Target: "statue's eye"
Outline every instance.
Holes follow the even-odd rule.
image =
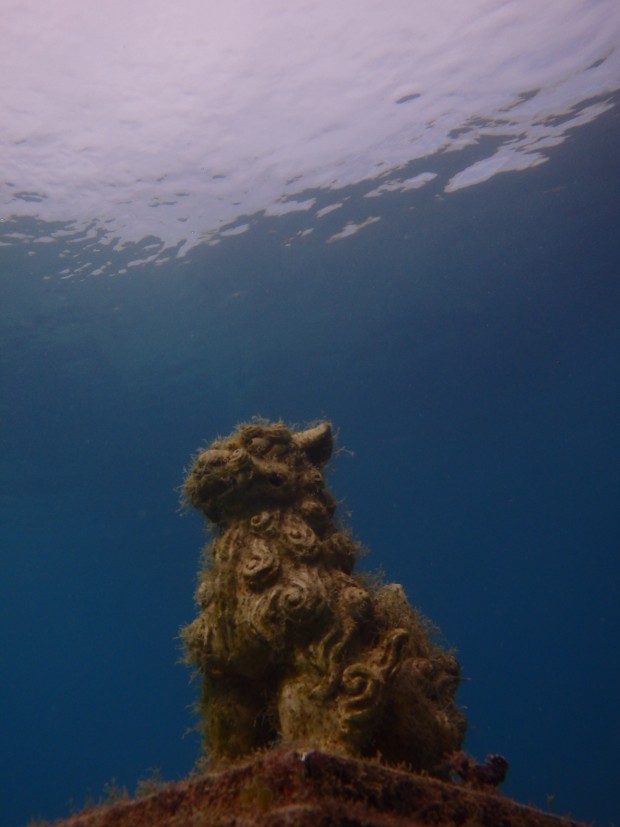
[[[282,485],[285,481],[283,476],[275,472],[274,472],[269,475],[268,479],[271,484],[278,487]]]
[[[259,455],[264,454],[270,447],[270,443],[267,439],[260,437],[256,437],[251,440],[249,447],[249,450],[253,453]]]

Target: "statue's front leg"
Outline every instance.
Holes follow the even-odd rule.
[[[273,719],[274,715],[270,716],[263,695],[255,685],[245,686],[206,677],[203,683],[202,702],[204,744],[206,752],[214,764],[226,763],[240,758],[268,745],[276,739],[276,733]]]
[[[346,733],[343,729],[338,707],[332,692],[327,698],[322,690],[322,682],[311,674],[301,674],[283,679],[278,698],[278,711],[280,735],[284,745],[306,749],[318,749],[343,754],[350,754],[351,748],[347,741]]]

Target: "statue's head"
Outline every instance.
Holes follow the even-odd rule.
[[[215,524],[225,526],[233,520],[276,507],[294,506],[300,509],[311,523],[329,520],[335,508],[335,503],[326,488],[321,468],[330,458],[333,448],[332,429],[327,421],[300,431],[293,431],[281,423],[270,424],[254,423],[241,425],[230,437],[215,440],[207,449],[198,455],[184,483],[183,492],[185,498]]]

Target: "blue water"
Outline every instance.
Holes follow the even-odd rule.
[[[353,533],[371,550],[363,565],[384,568],[388,580],[403,583],[411,601],[438,624],[458,652],[465,678],[459,696],[470,720],[467,749],[481,760],[489,752],[503,753],[511,764],[504,792],[520,801],[602,825],[616,820],[619,664],[619,484],[620,242],[620,110],[616,107],[554,149],[546,165],[443,196],[441,176],[423,192],[392,193],[372,208],[382,220],[339,243],[324,244],[343,220],[288,246],[300,216],[259,220],[250,232],[157,268],[144,264],[115,277],[61,280],[60,241],[0,246],[2,563],[0,596],[3,672],[0,693],[3,739],[0,773],[1,824],[14,827],[33,817],[52,819],[67,814],[113,779],[130,789],[155,766],[170,780],[187,775],[199,751],[191,706],[197,691],[180,659],[178,629],[193,617],[192,593],[204,532],[199,515],[180,516],[176,491],[194,449],[255,415],[299,423],[326,417],[335,424],[343,450],[332,463],[330,479]],[[115,255],[78,236],[73,249],[96,264]],[[352,187],[349,206],[363,221],[369,209]],[[36,237],[47,231],[30,221],[21,228]]]

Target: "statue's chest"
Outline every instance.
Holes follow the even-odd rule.
[[[323,621],[330,611],[329,588],[330,573],[324,563],[324,544],[305,521],[290,511],[263,511],[229,528],[215,543],[214,555],[220,579],[234,589],[234,612],[237,624],[267,638],[295,636],[303,630],[309,632]]]

